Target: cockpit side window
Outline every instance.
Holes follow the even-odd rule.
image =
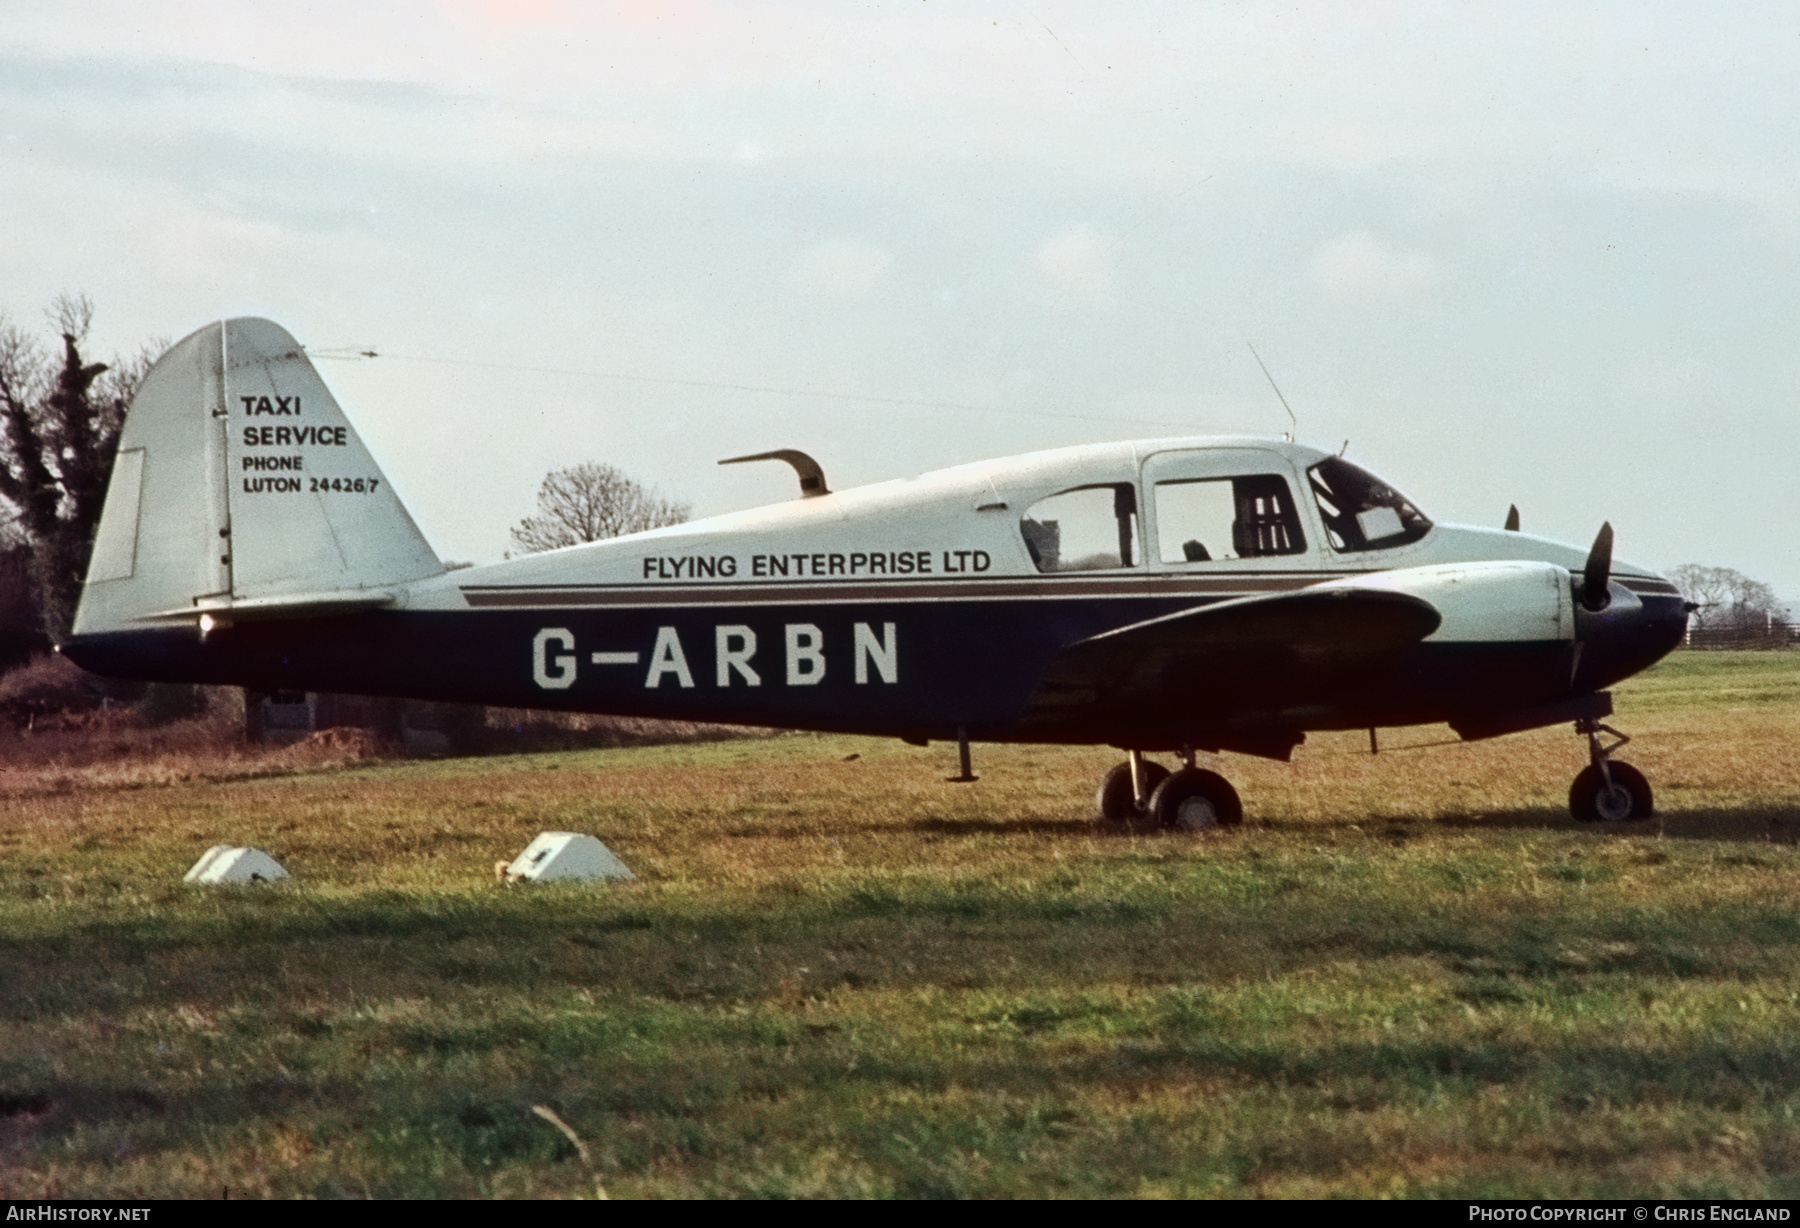
[[[1123,568],[1140,565],[1138,514],[1135,486],[1130,483],[1083,486],[1051,495],[1032,504],[1020,521],[1021,534],[1034,564],[1043,573]]]
[[[1420,540],[1431,529],[1431,521],[1398,492],[1368,472],[1337,457],[1328,457],[1306,471],[1332,547],[1339,552],[1389,549]]]
[[[1225,478],[1164,481],[1155,485],[1156,534],[1160,561],[1165,564],[1194,563],[1303,553],[1306,549],[1305,537],[1287,480],[1276,474],[1257,474]]]

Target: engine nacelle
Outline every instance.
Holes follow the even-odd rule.
[[[1329,582],[1320,588],[1379,589],[1404,593],[1432,604],[1443,620],[1426,641],[1436,643],[1481,642],[1537,642],[1575,638],[1576,614],[1569,569],[1554,564],[1528,561],[1496,561],[1436,565],[1387,571]]]

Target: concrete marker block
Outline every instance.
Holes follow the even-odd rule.
[[[635,880],[636,876],[598,839],[590,835],[562,832],[542,832],[505,870],[504,877],[509,881],[549,882],[554,881]]]
[[[222,855],[231,851],[234,846],[219,844],[208,849],[184,876],[183,883],[194,883],[198,881],[200,876]]]
[[[257,848],[218,845],[208,849],[184,877],[184,882],[207,885],[271,882],[289,878],[289,873],[269,854]]]

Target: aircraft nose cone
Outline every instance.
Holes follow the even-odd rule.
[[[1602,689],[1650,666],[1680,644],[1685,636],[1689,604],[1677,593],[1648,592],[1640,585],[1630,587],[1615,578],[1608,586],[1610,600],[1604,608],[1592,612],[1576,601],[1575,638],[1580,651],[1572,687],[1578,694]]]

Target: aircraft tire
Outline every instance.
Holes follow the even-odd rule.
[[[1095,809],[1097,821],[1111,825],[1125,825],[1141,820],[1147,811],[1136,806],[1129,763],[1120,763],[1109,770],[1103,778],[1096,795]],[[1170,775],[1167,769],[1155,763],[1145,762],[1142,768],[1148,795],[1153,797],[1155,789]]]
[[[1580,772],[1571,786],[1569,804],[1572,815],[1578,822],[1613,824],[1641,821],[1650,818],[1654,811],[1652,790],[1644,776],[1628,763],[1608,762],[1613,784],[1609,790],[1598,767],[1591,765]]]
[[[1171,830],[1198,833],[1241,825],[1243,814],[1241,800],[1234,787],[1223,777],[1206,769],[1184,768],[1164,779],[1151,796],[1147,811],[1160,827]]]

